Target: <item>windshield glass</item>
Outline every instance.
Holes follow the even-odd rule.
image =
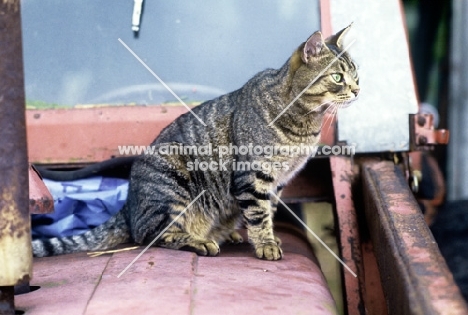
[[[256,73],[267,68],[277,68],[283,65],[294,49],[307,39],[312,32],[320,28],[318,0],[275,0],[241,0],[223,1],[211,0],[171,1],[144,1],[138,37],[132,30],[132,16],[134,8],[134,0],[88,0],[74,1],[52,0],[24,0],[22,4],[23,44],[25,71],[25,84],[27,104],[30,108],[61,106],[74,106],[80,104],[140,104],[151,105],[178,101],[126,48],[125,44],[184,101],[203,101],[239,88]]]

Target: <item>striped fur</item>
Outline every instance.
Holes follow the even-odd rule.
[[[199,171],[187,167],[189,162],[219,160],[218,156],[200,156],[179,154],[165,155],[161,154],[143,155],[132,166],[128,199],[122,211],[105,224],[80,236],[33,242],[34,255],[42,256],[108,248],[126,241],[146,244],[152,241],[167,227],[155,245],[175,249],[188,249],[200,255],[216,256],[219,252],[219,244],[225,241],[241,242],[243,238],[234,230],[244,223],[247,228],[249,240],[254,246],[256,257],[271,260],[281,259],[282,253],[279,240],[273,233],[273,217],[278,203],[271,191],[280,196],[282,187],[307,163],[308,156],[253,156],[230,153],[223,157],[223,161],[252,162],[287,162],[290,168],[270,171],[234,169],[231,162],[226,164],[226,169]],[[194,113],[205,122],[206,128],[190,113],[184,114],[163,130],[152,144],[157,149],[167,144],[202,145],[211,144],[215,147],[234,145],[238,147],[251,144],[266,146],[287,145],[291,146],[314,145],[318,143],[325,112],[335,113],[338,107],[346,105],[355,99],[359,91],[356,66],[347,53],[343,53],[324,74],[318,75],[342,50],[342,35],[346,33],[346,29],[324,41],[320,32],[315,33],[293,53],[292,57],[278,70],[268,69],[257,74],[240,89],[207,102],[193,109]],[[267,126],[306,88],[304,94],[278,118],[272,126]],[[186,207],[203,191],[205,191],[193,205]],[[319,75],[318,79],[308,88],[309,83]]]

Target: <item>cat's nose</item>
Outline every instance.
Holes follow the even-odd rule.
[[[357,97],[360,91],[360,90],[361,89],[357,88],[350,91],[356,96],[354,97]]]

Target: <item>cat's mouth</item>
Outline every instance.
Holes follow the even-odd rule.
[[[359,98],[359,96],[355,96],[355,97],[345,99],[333,102],[335,106],[339,109],[346,108],[350,106],[351,106],[351,104]]]

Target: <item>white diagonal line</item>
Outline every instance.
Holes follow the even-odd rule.
[[[271,192],[272,195],[275,196],[278,201],[296,218],[300,224],[304,226],[310,234],[311,233],[331,254],[354,276],[355,277],[357,277],[356,273],[353,272],[349,266],[348,266],[323,242],[309,227],[284,203],[275,193]]]
[[[291,106],[310,88],[318,79],[321,76],[342,56],[356,40],[355,38],[350,44],[343,49],[343,51],[338,54],[321,72],[303,89],[289,104],[286,108],[285,108],[277,115],[275,119],[268,124],[269,127],[288,110],[290,106]]]
[[[153,75],[170,93],[184,106],[191,112],[191,114],[205,126],[207,126],[201,118],[193,112],[189,106],[181,99],[179,97],[158,75],[133,51],[130,47],[119,38],[118,39],[118,40],[135,58]]]
[[[170,228],[174,222],[175,222],[186,212],[188,208],[192,205],[204,194],[206,190],[203,190],[179,215],[178,214],[176,218],[173,219],[171,223],[158,234],[152,242],[148,244],[146,248],[136,257],[133,260],[117,277],[120,278],[147,250],[160,238],[162,234],[166,232],[168,228]]]

